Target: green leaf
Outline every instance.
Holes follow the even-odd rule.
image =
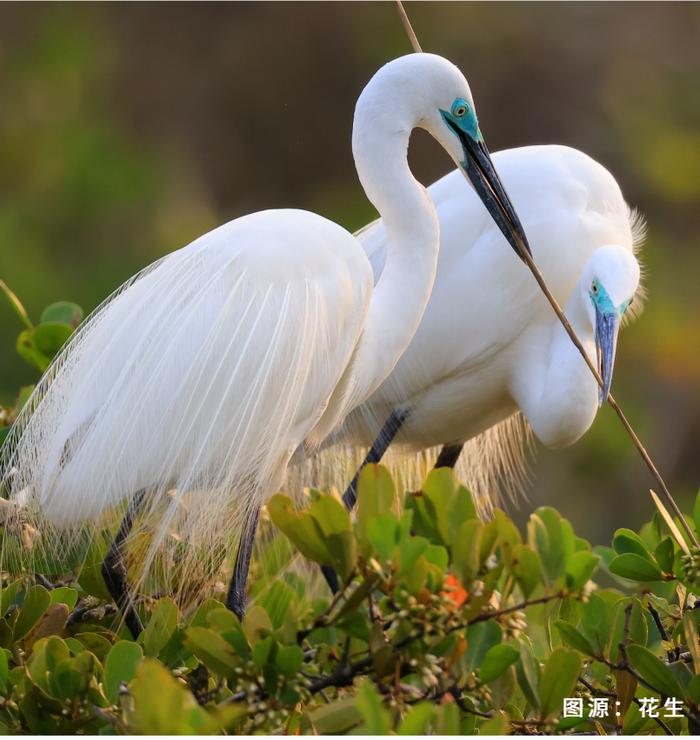
[[[295,596],[294,592],[287,583],[278,579],[273,581],[260,597],[256,600],[267,612],[275,630],[283,625]]]
[[[210,629],[202,627],[189,627],[185,634],[185,645],[201,660],[204,665],[217,674],[229,678],[233,677],[235,668],[240,666],[241,662],[232,646],[220,635]]]
[[[563,698],[572,696],[581,670],[582,662],[580,655],[576,652],[561,648],[557,648],[551,654],[545,664],[540,681],[539,688],[540,715],[543,719],[561,712]]]
[[[314,518],[306,512],[295,512],[292,501],[286,496],[277,493],[269,501],[267,505],[268,512],[272,521],[289,539],[306,558],[322,565],[332,566],[332,558],[325,543],[322,530]]]
[[[383,707],[379,696],[371,681],[367,680],[362,683],[357,693],[356,705],[364,721],[363,728],[363,734],[370,735],[385,735],[389,734],[391,727],[390,719],[388,713]]]
[[[105,659],[113,644],[102,634],[95,632],[81,632],[76,634],[76,638],[91,652],[97,656],[101,660]]]
[[[541,668],[538,660],[537,660],[527,639],[522,639],[519,646],[520,650],[520,660],[516,666],[516,676],[520,687],[525,697],[533,708],[538,709],[539,707],[538,688],[541,675]]]
[[[177,627],[178,617],[178,608],[171,598],[160,598],[155,606],[150,619],[144,631],[138,640],[143,646],[145,655],[156,658],[171,638]]]
[[[581,550],[573,553],[567,562],[565,574],[566,576],[566,584],[569,589],[576,591],[583,587],[591,577],[599,561],[598,557],[590,552]]]
[[[456,569],[460,582],[468,588],[477,574],[481,565],[480,558],[481,537],[484,527],[484,523],[477,519],[471,519],[461,523],[456,532],[456,537],[452,544],[453,563]]]
[[[293,677],[301,668],[303,661],[303,653],[300,647],[296,645],[287,645],[281,647],[276,655],[275,662],[280,672],[287,677]]]
[[[410,537],[399,542],[399,573],[409,573],[414,567],[418,558],[428,549],[429,541],[423,537]]]
[[[325,735],[342,733],[358,724],[362,719],[362,715],[356,704],[356,697],[352,696],[322,706],[311,712],[310,719],[318,734]]]
[[[554,625],[560,633],[566,644],[587,655],[595,655],[595,651],[589,641],[571,624],[561,620],[556,620]]]
[[[631,606],[627,635],[630,640],[642,645],[646,644],[648,636],[648,629],[645,614],[640,602],[637,598],[619,600],[611,610],[613,614],[612,627],[608,641],[608,645],[605,652],[605,656],[616,662],[623,657],[618,655],[620,643],[625,635],[625,625],[627,621],[626,610]]]
[[[581,604],[581,630],[598,656],[605,654],[612,628],[612,615],[606,604],[598,594],[594,593],[589,596],[587,603]]]
[[[518,660],[519,656],[519,652],[515,648],[508,644],[499,644],[490,648],[486,653],[479,667],[479,674],[480,678],[483,683],[488,683],[492,681],[502,674],[507,668]]]
[[[8,686],[9,670],[8,659],[6,651],[4,649],[0,649],[0,693],[5,694]]]
[[[655,581],[662,580],[663,576],[662,572],[656,564],[650,560],[633,553],[625,553],[612,559],[608,566],[610,571],[616,575],[636,581]]]
[[[528,525],[528,537],[530,546],[537,551],[542,562],[545,577],[550,585],[554,584],[564,573],[568,560],[575,551],[575,541],[571,525],[565,520],[552,507],[539,507],[531,516]]]
[[[613,548],[618,555],[629,553],[636,554],[648,560],[651,560],[651,554],[640,538],[633,530],[622,528],[616,531],[612,541]]]
[[[77,304],[65,301],[60,301],[51,304],[45,308],[40,317],[40,323],[56,322],[69,325],[74,329],[79,325],[83,318],[84,314],[83,309]]]
[[[498,736],[503,737],[509,732],[509,726],[508,715],[502,712],[498,712],[491,718],[479,725],[479,736]]]
[[[399,725],[397,733],[400,735],[426,735],[428,726],[433,719],[435,714],[435,709],[431,703],[427,702],[420,702],[412,706]]]
[[[451,523],[455,521],[455,513],[450,506],[455,496],[456,486],[453,471],[447,468],[440,468],[432,470],[424,482],[422,489],[426,509],[431,520],[435,525],[442,544],[448,544],[450,540],[450,531]]]
[[[209,613],[215,610],[225,609],[224,605],[220,601],[210,598],[200,604],[190,622],[190,626],[204,627],[209,626],[208,619]]]
[[[323,537],[332,560],[330,564],[343,580],[347,579],[355,565],[356,557],[355,541],[351,525],[349,513],[343,504],[334,497],[329,495],[322,495],[312,503],[309,512],[321,530]]]
[[[369,523],[377,517],[392,513],[396,494],[394,483],[387,469],[380,465],[366,465],[361,472],[357,487],[358,497],[356,531],[358,540],[364,545],[368,545],[367,532]],[[368,549],[364,546],[363,553],[368,555]]]
[[[380,515],[368,522],[366,533],[367,540],[371,547],[380,557],[384,562],[391,558],[399,536],[399,525],[396,519],[393,515]]]
[[[674,547],[672,538],[667,536],[655,547],[654,556],[661,570],[667,573],[673,573],[674,551]]]
[[[44,373],[50,363],[57,354],[73,332],[73,327],[67,324],[56,322],[43,323],[32,329],[25,329],[18,337],[16,347],[18,354],[26,361]]]
[[[128,684],[134,676],[138,665],[143,657],[141,646],[134,642],[121,640],[113,645],[106,658],[104,668],[104,679],[103,683],[105,694],[112,703],[116,705],[122,683]]]
[[[475,670],[481,663],[485,655],[491,647],[501,642],[502,636],[502,632],[500,627],[497,623],[490,621],[478,622],[470,626],[467,631],[467,650],[465,656],[465,662],[467,673]]]
[[[135,677],[128,686],[134,703],[130,715],[130,722],[138,733],[152,735],[177,734],[206,734],[210,724],[210,720],[205,710],[198,706],[192,693],[168,671],[154,659],[146,658],[138,666]]]
[[[52,604],[61,603],[65,604],[69,610],[74,610],[78,597],[78,593],[75,589],[67,587],[57,587],[50,592],[50,601]]]
[[[530,547],[523,544],[514,546],[512,554],[512,571],[525,597],[528,598],[533,591],[542,581],[542,574],[540,561],[536,552]]]
[[[90,545],[84,557],[84,564],[80,571],[78,582],[81,588],[90,595],[95,596],[105,601],[111,601],[111,595],[107,589],[101,572],[101,568],[105,552],[99,547],[98,543],[93,541]]]
[[[6,614],[10,606],[16,602],[16,599],[22,587],[22,583],[20,580],[16,580],[4,588],[0,589],[0,616]]]
[[[643,678],[657,691],[666,696],[684,698],[684,692],[676,677],[664,663],[645,647],[633,644],[627,647],[628,656],[632,665]]]
[[[35,585],[28,590],[17,620],[14,631],[14,639],[19,640],[25,636],[34,626],[39,620],[48,608],[51,602],[50,595],[47,589],[40,585]]]
[[[460,735],[460,714],[459,709],[455,703],[447,702],[440,705],[437,711],[436,735],[441,736],[453,736]]]

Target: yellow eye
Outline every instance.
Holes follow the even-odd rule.
[[[456,107],[453,112],[456,117],[463,117],[467,112],[467,108],[465,105],[461,105],[457,107]]]

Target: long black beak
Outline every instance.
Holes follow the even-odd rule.
[[[604,388],[599,390],[599,407],[607,400],[609,394],[613,375],[617,340],[620,324],[620,317],[617,311],[602,313],[596,306],[596,329],[595,338],[598,369],[603,381]]]
[[[495,169],[489,153],[483,140],[476,141],[448,119],[449,124],[459,138],[465,152],[465,159],[461,166],[492,217],[518,256],[521,256],[521,250],[525,249],[531,255],[531,251],[523,228],[507,193]]]

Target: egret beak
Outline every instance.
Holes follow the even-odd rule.
[[[450,119],[446,118],[447,122],[459,138],[463,148],[465,156],[462,166],[463,172],[470,181],[493,219],[518,256],[521,256],[521,250],[525,249],[531,255],[531,251],[523,228],[513,206],[497,173],[483,139],[476,140],[458,126]]]
[[[620,316],[617,311],[603,312],[596,306],[596,327],[595,338],[598,369],[604,385],[603,389],[599,389],[599,407],[607,400],[610,390],[613,374],[617,340],[620,324]]]

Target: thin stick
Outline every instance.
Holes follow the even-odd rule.
[[[418,53],[422,53],[422,49],[408,17],[401,1],[402,0],[396,0],[396,4],[399,15],[404,28],[414,51]]]
[[[604,383],[597,369],[574,331],[560,306],[548,287],[539,269],[533,260],[520,237],[515,235],[521,257],[530,270],[539,286],[544,294],[571,340],[578,350],[600,387],[604,389]],[[606,399],[617,415],[654,479],[673,510],[678,517],[690,540],[696,547],[700,547],[697,539],[671,494],[664,480],[647,451],[617,402],[610,393]],[[400,0],[396,0],[402,22],[411,43],[415,51],[422,51],[416,36]]]

